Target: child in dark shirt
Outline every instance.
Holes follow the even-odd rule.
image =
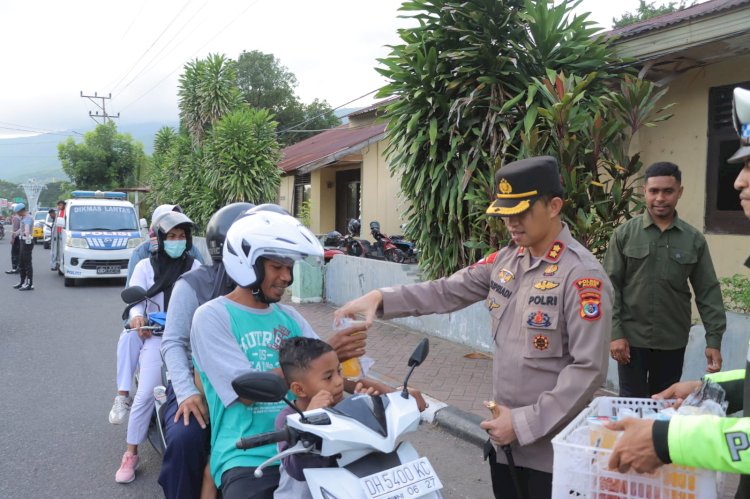
[[[351,393],[363,393],[374,395],[394,391],[383,383],[368,379],[356,381],[346,380],[342,377],[340,364],[336,353],[330,345],[318,339],[303,337],[297,337],[283,341],[280,347],[279,363],[290,389],[297,398],[294,403],[303,412],[315,409],[334,406],[343,399],[345,390]],[[311,468],[336,467],[336,460],[332,457],[309,454],[297,454],[283,458],[279,486],[274,495],[274,499],[301,498],[312,498],[304,478],[304,469]],[[296,412],[288,406],[280,412],[275,421],[275,427],[278,431],[285,426],[287,416]],[[419,391],[410,389],[410,393],[416,398],[419,409],[423,411],[426,404]],[[280,452],[289,447],[288,443],[284,442],[277,445]]]

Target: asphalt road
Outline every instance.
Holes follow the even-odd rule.
[[[19,292],[10,287],[18,281],[18,275],[7,275],[3,272],[10,267],[10,245],[7,237],[0,241],[0,322],[0,498],[149,498],[162,496],[157,480],[161,460],[146,442],[140,448],[141,461],[135,482],[125,485],[115,483],[114,476],[125,448],[125,427],[108,424],[107,416],[115,393],[115,349],[121,325],[120,317],[123,305],[118,297],[123,285],[121,280],[93,280],[72,288],[64,288],[62,278],[48,269],[49,251],[38,245],[34,248],[35,291]],[[411,441],[434,465],[444,485],[445,498],[491,498],[488,469],[481,460],[481,449],[424,424]]]

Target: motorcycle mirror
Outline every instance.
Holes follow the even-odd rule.
[[[408,367],[419,366],[427,358],[429,351],[429,342],[427,338],[423,338],[417,346],[411,355],[408,362]]]
[[[146,290],[139,286],[132,286],[124,289],[121,293],[121,298],[125,303],[130,304],[136,303],[142,301],[146,298]]]
[[[270,372],[250,372],[239,376],[232,381],[232,387],[239,397],[250,400],[260,402],[277,402],[283,400],[288,390],[286,383],[280,376]]]
[[[404,381],[401,396],[406,399],[409,399],[408,386],[408,381],[414,370],[418,366],[426,359],[429,352],[429,342],[427,338],[425,338],[420,341],[410,357],[408,363],[410,369]]]

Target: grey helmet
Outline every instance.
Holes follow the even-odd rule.
[[[188,217],[182,213],[172,211],[160,216],[154,225],[153,229],[157,237],[159,251],[164,251],[164,241],[168,232],[177,227],[181,228],[185,230],[186,240],[186,252],[192,248],[192,233],[195,228],[194,222]]]

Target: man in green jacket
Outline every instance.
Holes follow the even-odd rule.
[[[678,217],[676,206],[683,191],[680,169],[674,163],[658,162],[646,168],[644,191],[647,210],[643,214],[624,223],[615,230],[604,258],[604,265],[615,291],[610,355],[618,362],[620,397],[647,397],[660,392],[680,380],[691,323],[691,293],[688,280],[695,294],[695,300],[706,330],[706,355],[708,372],[718,372],[721,367],[721,339],[726,327],[726,319],[720,288],[705,238],[701,232]]]
[[[638,472],[651,472],[660,466],[668,463],[742,474],[736,498],[750,498],[750,416],[750,379],[746,374],[750,366],[750,349],[745,369],[706,375],[724,387],[730,404],[727,412],[731,414],[742,408],[745,416],[741,418],[721,418],[714,416],[675,416],[669,421],[657,421],[628,419],[609,425],[612,430],[625,430],[615,447],[608,467],[625,472],[632,469]],[[734,122],[741,139],[741,147],[727,162],[745,164],[734,184],[740,195],[741,204],[746,217],[750,219],[750,91],[736,88],[734,92]],[[683,399],[698,386],[700,381],[677,383],[654,397]],[[750,258],[744,265],[750,266]]]

